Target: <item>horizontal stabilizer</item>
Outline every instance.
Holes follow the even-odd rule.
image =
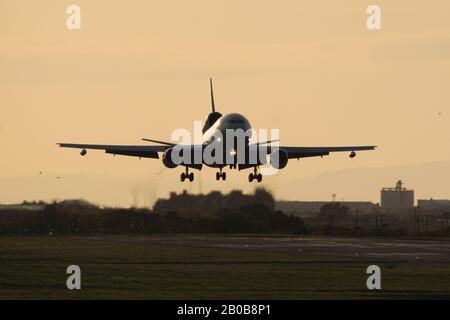
[[[158,140],[150,139],[143,138],[142,140],[145,141],[157,143],[170,146],[174,146],[175,144],[176,143],[167,142]]]

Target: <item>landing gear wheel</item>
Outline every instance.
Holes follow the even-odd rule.
[[[223,170],[221,168],[219,172],[216,172],[216,179],[217,181],[221,179],[223,179],[225,182],[226,178],[226,173],[221,171]]]
[[[183,182],[187,179],[191,182],[194,180],[194,173],[189,173],[189,169],[186,165],[185,172],[181,173],[180,177],[180,181]]]
[[[262,180],[262,174],[260,173],[256,175],[256,178],[259,184]]]
[[[260,173],[258,173],[258,168],[256,165],[254,168],[254,173],[250,173],[248,177],[248,181],[251,182],[254,180],[257,180],[258,182],[258,183],[262,181],[262,174]]]

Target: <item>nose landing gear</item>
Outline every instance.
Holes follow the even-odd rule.
[[[216,172],[216,179],[217,181],[221,179],[225,181],[226,179],[226,172],[222,172],[222,168],[221,167],[220,172]]]
[[[257,167],[254,167],[254,173],[250,173],[248,177],[248,181],[251,182],[254,180],[256,180],[259,184],[262,180],[262,175],[261,173],[257,173]]]
[[[194,174],[191,172],[190,174],[189,171],[188,167],[186,167],[186,171],[182,173],[181,173],[180,177],[180,181],[183,182],[187,179],[191,182],[194,180]]]

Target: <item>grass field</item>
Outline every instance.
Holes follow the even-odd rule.
[[[0,299],[100,299],[104,298],[123,299],[254,299],[380,298],[450,298],[450,265],[448,261],[411,261],[383,262],[380,266],[382,270],[382,290],[374,292],[366,289],[366,268],[375,261],[353,258],[309,256],[247,250],[181,246],[128,242],[116,242],[105,239],[59,237],[25,237],[11,238],[0,238]],[[82,271],[82,290],[67,290],[66,285],[66,267],[72,264],[79,265]]]

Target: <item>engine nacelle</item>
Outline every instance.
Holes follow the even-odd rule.
[[[162,157],[162,161],[164,165],[168,168],[174,169],[173,168],[177,167],[177,163],[176,165],[172,160],[172,148],[168,148],[164,153]]]
[[[271,153],[270,160],[271,166],[275,168],[276,169],[282,169],[287,165],[288,161],[288,154],[285,150],[281,149],[277,149]]]

